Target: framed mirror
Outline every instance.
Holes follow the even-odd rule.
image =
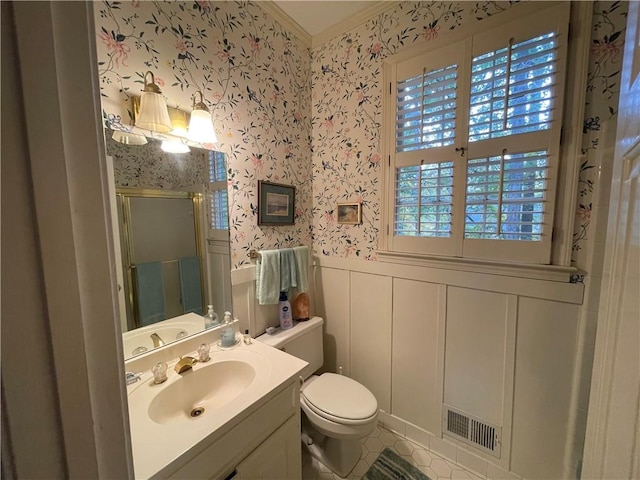
[[[115,141],[108,129],[106,135],[107,153],[112,169],[111,185],[114,238],[116,245],[118,288],[125,360],[200,332],[204,329],[203,315],[210,304],[221,318],[224,311],[232,310],[225,154],[193,147],[186,153],[170,153],[163,150],[160,141],[149,139],[146,145],[126,145]]]

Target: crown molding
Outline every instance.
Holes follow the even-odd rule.
[[[319,34],[312,36],[305,30],[272,0],[260,0],[257,4],[262,8],[264,12],[269,14],[301,40],[309,48],[315,48],[380,14],[397,6],[398,2],[394,0],[382,0],[334,25]]]
[[[262,10],[269,14],[301,40],[308,48],[312,48],[312,38],[310,34],[305,31],[302,27],[280,8],[277,4],[270,0],[256,2]]]
[[[314,49],[332,39],[358,26],[372,18],[378,15],[398,6],[398,1],[383,0],[359,12],[332,26],[320,33],[312,37],[311,48]]]

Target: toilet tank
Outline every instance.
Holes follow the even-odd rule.
[[[296,322],[292,328],[285,330],[277,329],[275,333],[259,335],[256,340],[284,351],[309,363],[309,365],[301,372],[301,376],[306,379],[323,366],[323,336],[322,329],[323,319],[320,317],[314,317],[309,320],[302,322]]]

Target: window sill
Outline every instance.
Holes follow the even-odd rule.
[[[412,253],[385,251],[377,251],[379,262],[410,265],[478,273],[517,277],[559,282],[569,283],[572,275],[579,273],[578,268],[567,266],[522,264],[453,257],[445,257]]]

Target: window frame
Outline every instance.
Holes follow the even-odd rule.
[[[396,261],[401,257],[432,259],[446,262],[450,259],[458,264],[465,261],[476,264],[487,263],[542,265],[549,264],[567,267],[570,263],[572,229],[575,209],[581,135],[581,126],[584,109],[585,90],[589,48],[589,28],[580,28],[577,35],[569,43],[567,30],[573,23],[589,25],[593,6],[575,5],[570,9],[568,3],[537,2],[514,6],[510,10],[445,34],[430,42],[426,51],[424,45],[410,48],[386,60],[384,66],[384,85],[388,90],[383,103],[383,126],[383,152],[388,161],[383,163],[384,189],[382,211],[383,216],[378,254],[381,261]],[[566,85],[563,91],[556,94],[558,104],[563,106],[570,98],[569,109],[565,104],[564,113],[559,122],[561,126],[570,123],[571,128],[564,128],[564,144],[560,146],[561,128],[557,128],[550,141],[559,146],[554,150],[548,150],[548,156],[554,155],[553,184],[547,186],[551,204],[544,222],[554,226],[548,230],[544,255],[524,261],[518,248],[503,253],[502,257],[482,255],[485,250],[504,249],[504,243],[521,243],[514,241],[465,239],[465,257],[462,251],[464,221],[458,234],[460,247],[444,249],[430,248],[422,237],[413,237],[414,242],[399,241],[394,233],[395,187],[395,138],[396,134],[395,121],[396,108],[394,87],[397,83],[396,65],[404,61],[427,56],[441,48],[462,42],[469,42],[473,36],[491,38],[490,31],[512,23],[521,23],[525,29],[532,16],[556,19],[564,15],[565,33],[558,37],[558,43],[563,45],[564,54],[559,54],[557,62],[564,66],[560,69],[565,77],[579,79]],[[466,189],[466,160],[480,157],[480,148],[466,144],[467,131],[465,135],[465,162],[458,162],[454,188],[463,198],[454,200],[454,209],[461,218],[464,214]],[[461,114],[468,117],[469,113],[468,97],[470,93],[470,78],[466,87],[461,86],[467,99]],[[467,69],[469,73],[474,51],[473,43],[468,50]],[[495,247],[487,248],[488,242],[496,243]],[[454,147],[460,148],[457,135]],[[496,139],[504,143],[508,136]],[[522,241],[522,245],[529,245],[534,242]],[[469,126],[465,117],[463,129]],[[407,249],[404,244],[415,244]],[[457,119],[456,130],[460,127]]]

